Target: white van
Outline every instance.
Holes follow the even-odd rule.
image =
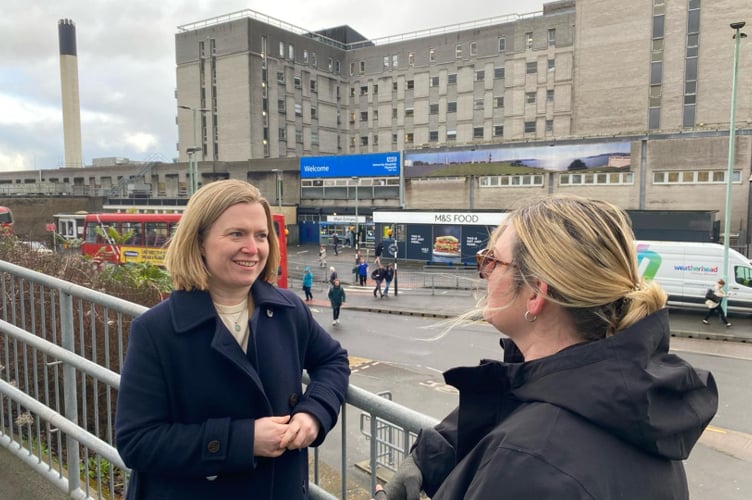
[[[646,280],[654,280],[661,284],[669,295],[669,305],[693,308],[704,308],[706,290],[713,287],[718,280],[722,278],[724,268],[723,263],[724,245],[713,243],[678,242],[658,241],[636,241],[639,271]],[[752,311],[752,266],[749,259],[733,249],[729,249],[727,288],[729,292],[728,299],[728,311],[748,313]]]

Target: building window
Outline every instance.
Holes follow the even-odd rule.
[[[383,69],[385,70],[389,70],[390,68],[390,60],[389,56],[384,56],[383,59]]]
[[[456,130],[447,130],[446,140],[449,141],[455,141],[456,139]]]
[[[364,111],[360,112],[360,120],[361,122],[365,122],[368,121],[368,113],[367,111]]]
[[[473,57],[477,56],[478,55],[478,51],[477,42],[470,42],[470,56]]]
[[[287,112],[286,111],[286,101],[284,98],[280,98],[279,100],[278,98],[278,112],[283,113]]]
[[[373,119],[374,121],[378,120],[379,114],[378,109],[374,110],[373,109],[372,116],[373,114]]]
[[[474,127],[473,130],[473,138],[478,139],[478,138],[482,139],[484,136],[484,131],[483,127]]]
[[[525,33],[525,44],[526,50],[532,50],[533,46],[533,34],[532,32],[529,32]]]
[[[485,77],[485,73],[484,70],[478,70],[480,71],[476,71],[476,81],[484,81]]]
[[[396,134],[392,134],[392,143],[395,144],[398,142],[398,135]]]
[[[484,107],[484,99],[482,98],[478,99],[475,99],[474,102],[474,109],[477,110],[482,110]]]
[[[494,137],[502,137],[503,135],[504,127],[500,125],[496,125],[498,126],[494,126],[494,131],[493,133]]]
[[[411,90],[414,89],[414,80],[407,80],[406,83],[406,88],[407,90]]]
[[[361,136],[360,139],[360,145],[363,146],[367,146],[368,144],[368,136]]]
[[[293,43],[288,46],[288,58],[289,60],[294,61],[295,57],[295,52]]]
[[[285,83],[285,77],[284,72],[277,72],[277,82],[282,85],[286,84]]]
[[[451,102],[447,102],[447,113],[456,113],[457,109],[457,102],[455,101],[449,101]]]
[[[375,84],[373,86],[373,94],[377,96],[378,94],[378,86],[379,85]]]
[[[505,68],[503,67],[498,67],[494,69],[494,78],[497,79],[504,79],[505,77]]]
[[[413,143],[414,139],[414,134],[412,133],[406,133],[405,136],[405,142],[408,143]]]
[[[367,96],[368,94],[368,86],[361,86],[360,89],[360,95],[363,96]]]
[[[524,132],[527,133],[535,133],[536,131],[536,122],[534,121],[525,121],[524,124]]]
[[[533,61],[535,62],[527,62],[526,65],[526,73],[529,74],[533,74],[537,73],[537,62]]]
[[[379,144],[378,138],[378,135],[374,134],[372,139],[372,143],[375,147],[376,146]]]
[[[455,51],[455,57],[459,59],[460,58],[462,57],[462,52],[463,48],[462,44],[456,44]]]
[[[285,54],[285,46],[284,42],[279,42],[279,56],[280,58],[284,58]]]
[[[286,141],[286,128],[283,127],[278,129],[278,134],[280,142],[281,141]]]
[[[318,118],[317,111],[317,107],[313,106],[311,106],[310,111],[311,115],[311,119],[316,119]]]
[[[498,52],[502,53],[505,52],[506,48],[506,41],[504,37],[499,37],[498,40]]]
[[[333,59],[328,57],[327,66],[329,72],[333,72]]]
[[[545,121],[545,130],[547,134],[549,134],[553,133],[553,124],[554,124],[553,120],[549,119]]]
[[[429,51],[429,62],[432,63],[436,62],[436,52],[434,48],[430,48]]]
[[[555,67],[555,59],[548,59],[547,64],[547,68],[549,72],[552,71],[554,71]]]
[[[439,85],[439,76],[431,76],[429,82],[429,87],[438,87]]]
[[[526,95],[526,103],[529,104],[535,104],[536,102],[536,92],[528,92],[524,95]]]
[[[451,73],[453,74],[448,74],[447,81],[448,84],[456,84],[457,82],[457,74],[455,73]]]
[[[295,112],[295,116],[302,117],[302,105],[298,103],[297,102],[294,106]]]
[[[408,65],[411,67],[415,66],[414,65],[414,54],[413,52],[409,52],[408,55]]]
[[[661,99],[662,89],[661,85],[651,85],[649,92],[649,107],[653,108],[654,107],[659,107],[661,104]]]
[[[554,102],[554,90],[552,89],[548,90],[547,89],[546,98],[547,102],[552,103]]]
[[[349,66],[349,73],[351,76],[354,75],[355,71],[355,62],[351,62]]]
[[[429,107],[429,114],[432,115],[437,115],[439,112],[439,105],[437,104],[430,104]]]
[[[303,52],[303,64],[305,64],[307,65],[309,61],[309,54],[307,49],[304,49]]]
[[[503,108],[504,106],[504,97],[502,96],[498,96],[494,97],[494,104],[495,108]]]
[[[350,97],[355,97],[356,93],[356,91],[355,87],[351,87],[350,90]]]
[[[297,89],[301,89],[301,77],[299,76],[295,76],[294,79],[294,88]]]
[[[662,80],[662,62],[651,62],[650,85],[661,84]]]
[[[414,108],[410,107],[409,108],[405,108],[405,117],[413,117],[414,115]]]
[[[301,130],[297,130],[296,128],[296,134],[295,132],[296,139],[296,143],[301,144],[303,143],[303,131]]]
[[[365,73],[366,66],[366,62],[364,61],[360,61],[359,64],[359,73],[361,74]]]
[[[432,142],[438,142],[438,131],[429,131],[429,141]]]
[[[549,29],[548,32],[548,47],[555,47],[556,45],[556,30],[554,29]]]
[[[318,146],[319,144],[319,139],[318,132],[314,131],[311,131],[311,145],[314,146]]]
[[[312,93],[316,93],[317,91],[317,84],[316,80],[312,80],[314,79],[310,80],[310,89]]]
[[[317,55],[316,52],[312,52],[311,55],[311,65],[315,68],[316,68],[318,63],[317,59]]]

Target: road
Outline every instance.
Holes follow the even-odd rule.
[[[389,391],[394,401],[440,419],[456,405],[457,399],[454,389],[443,384],[440,372],[456,365],[474,365],[482,358],[498,358],[501,354],[498,344],[498,333],[486,324],[459,325],[446,333],[447,322],[417,317],[377,315],[354,311],[344,311],[341,323],[335,327],[330,325],[328,309],[313,311],[316,317],[348,350],[352,356],[359,359],[354,368],[351,383],[375,393]],[[749,399],[749,375],[752,371],[752,344],[681,338],[671,338],[672,351],[699,367],[710,369],[719,385],[720,401],[718,413],[686,462],[690,496],[694,500],[746,500],[752,497],[752,477],[749,473],[752,463],[752,403]],[[360,449],[350,440],[351,462],[367,457],[367,445],[364,441]]]

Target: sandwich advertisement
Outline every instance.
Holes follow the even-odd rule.
[[[474,261],[476,252],[486,246],[491,228],[485,226],[431,225],[416,224],[408,226],[406,245],[406,258],[412,259],[451,264],[457,264]]]

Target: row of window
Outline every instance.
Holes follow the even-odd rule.
[[[567,172],[558,174],[559,185],[631,185],[635,182],[633,172]],[[673,171],[653,172],[653,184],[661,185],[670,184],[725,184],[726,171],[717,170],[703,170],[701,171]],[[505,175],[483,176],[479,177],[479,187],[520,186],[543,186],[544,176],[540,174],[526,174],[522,175]],[[741,171],[735,170],[732,175],[732,182],[741,182]]]
[[[294,44],[287,44],[283,41],[280,40],[278,56],[281,59],[287,59],[292,62],[296,62],[295,56],[296,54]],[[308,49],[303,49],[302,54],[302,58],[299,62],[305,65],[309,65],[314,68],[318,68],[318,60],[317,53],[314,51],[309,52]],[[341,61],[332,58],[328,58],[327,63],[327,69],[330,73],[341,74]],[[264,59],[266,55],[265,51],[261,54]]]

